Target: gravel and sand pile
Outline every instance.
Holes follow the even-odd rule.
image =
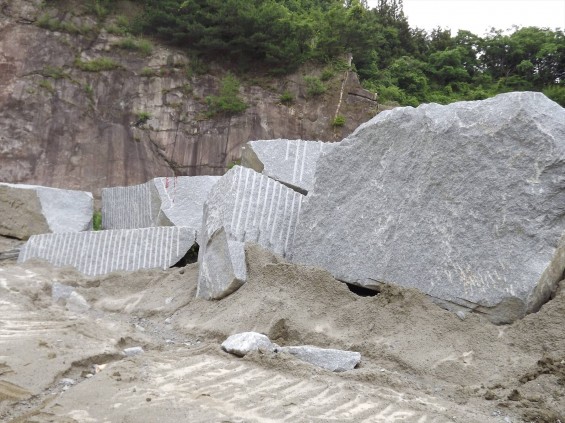
[[[110,274],[104,277],[85,277],[70,269],[58,269],[38,260],[25,263],[3,262],[0,271],[0,420],[10,422],[176,422],[279,422],[346,421],[355,422],[563,422],[565,406],[565,289],[560,289],[542,309],[510,325],[496,326],[479,314],[456,315],[440,308],[416,290],[386,286],[378,295],[362,297],[322,270],[288,263],[252,244],[247,250],[248,282],[233,294],[217,302],[195,298],[198,271],[196,263],[183,268]],[[363,358],[357,369],[337,374],[309,365],[288,354],[257,352],[241,358],[223,352],[219,345],[230,335],[248,330],[262,333],[281,346],[305,344],[360,352]],[[53,296],[53,286],[69,286],[73,295]]]

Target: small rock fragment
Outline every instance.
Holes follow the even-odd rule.
[[[69,296],[66,303],[66,307],[69,311],[78,313],[83,312],[89,309],[90,307],[88,303],[84,297],[73,290]]]
[[[333,372],[341,372],[354,369],[360,362],[361,358],[361,354],[356,352],[332,349],[327,349],[311,346],[291,346],[289,347],[283,347],[278,351],[288,353],[293,355],[297,358],[301,360]]]
[[[73,287],[62,284],[56,281],[53,281],[52,288],[52,301],[57,302],[61,299],[68,299],[73,292],[74,292],[74,288]]]
[[[271,342],[267,336],[254,332],[245,332],[236,334],[229,337],[221,344],[221,348],[225,351],[233,354],[242,357],[251,352],[258,351],[274,352],[278,347],[277,345]]]
[[[138,346],[134,347],[126,348],[123,350],[123,353],[127,356],[135,356],[144,353],[144,351],[142,347]]]

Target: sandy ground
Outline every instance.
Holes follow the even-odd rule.
[[[69,269],[58,269],[41,262],[18,265],[12,261],[0,261],[0,421],[12,422],[470,422],[565,422],[565,289],[561,289],[539,312],[509,326],[495,326],[479,315],[467,315],[464,320],[438,307],[418,292],[391,287],[372,297],[359,297],[322,270],[288,264],[254,246],[248,250],[249,282],[230,297],[214,302],[195,299],[197,266],[86,278]],[[305,364],[286,354],[253,354],[241,359],[221,351],[220,344],[230,334],[252,330],[264,333],[280,345],[311,345],[361,351],[363,363],[353,371],[336,374]],[[73,286],[75,293],[70,299],[53,300],[54,284]],[[123,349],[141,345],[145,353],[125,357]]]

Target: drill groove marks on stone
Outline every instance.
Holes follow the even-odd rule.
[[[102,225],[104,229],[128,229],[150,227],[155,226],[156,217],[158,216],[160,203],[157,192],[151,181],[141,184],[132,186],[105,188],[102,189]]]
[[[351,136],[318,161],[316,183],[302,209],[292,259],[296,262],[325,268],[339,280],[373,288],[384,282],[417,288],[450,309],[470,308],[485,313],[496,323],[510,322],[538,309],[549,299],[565,268],[565,110],[539,92],[506,93],[483,101],[453,103],[447,106],[428,104],[415,108],[399,108],[382,113],[357,129]]]
[[[0,183],[0,235],[8,236],[27,240],[31,235],[49,232],[58,233],[63,232],[86,231],[92,229],[93,205],[93,195],[89,192],[60,189],[34,185]]]
[[[165,269],[171,267],[184,257],[195,241],[196,234],[193,229],[184,227],[158,227],[152,228],[132,229],[37,235],[32,236],[20,251],[18,262],[22,263],[33,258],[43,259],[57,267],[70,266],[89,276],[103,275],[115,271],[135,271],[140,269],[161,268]]]
[[[285,139],[276,139],[274,140],[260,140],[248,142],[242,149],[242,166],[249,167],[286,185],[305,194],[313,187],[317,162],[320,156],[332,150],[339,143],[326,143],[319,141],[289,140]]]
[[[301,206],[304,196],[278,182],[251,169],[237,166],[226,173],[210,192],[208,199],[204,206],[202,228],[197,238],[200,247],[198,260],[200,264],[197,297],[209,299],[220,299],[237,290],[246,280],[245,242],[254,242],[281,256],[286,257],[292,248]]]
[[[102,190],[102,224],[105,229],[127,229],[160,226],[185,226],[199,230],[202,219],[202,209],[209,191],[219,179],[219,176],[187,176],[183,177],[162,177],[151,180],[143,184],[133,186],[106,188]]]

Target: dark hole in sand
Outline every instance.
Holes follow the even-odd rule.
[[[186,265],[191,264],[197,262],[198,256],[199,246],[196,242],[193,245],[181,259],[175,264],[171,267],[185,267]]]
[[[378,291],[364,287],[348,283],[345,283],[350,291],[355,294],[359,296],[366,297],[370,297],[378,295],[379,293]]]

